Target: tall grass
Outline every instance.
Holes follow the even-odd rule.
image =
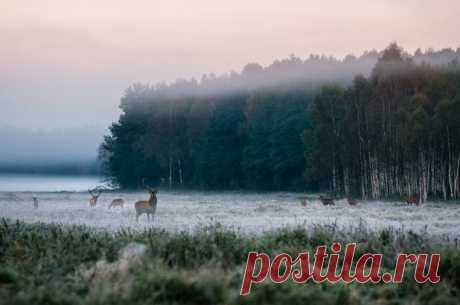
[[[345,230],[340,230],[333,226],[318,226],[308,231],[302,228],[292,228],[269,232],[259,236],[243,236],[220,226],[207,227],[193,233],[171,233],[161,230],[152,229],[141,232],[125,231],[111,233],[78,226],[69,227],[45,224],[28,224],[2,219],[0,225],[0,303],[13,304],[236,304],[460,304],[460,250],[452,243],[436,242],[422,235],[390,229],[378,232],[370,232],[359,226]],[[250,251],[263,251],[273,255],[283,251],[295,255],[299,252],[312,251],[318,245],[329,244],[333,241],[358,243],[358,255],[365,252],[383,253],[385,258],[383,262],[384,268],[390,270],[394,267],[394,257],[401,252],[414,252],[441,253],[441,264],[440,269],[441,283],[420,285],[411,279],[409,272],[403,284],[319,284],[309,283],[302,285],[287,283],[280,285],[265,283],[255,286],[250,297],[240,297],[239,292],[246,255]],[[139,249],[139,253],[129,254],[126,249]],[[140,247],[126,247],[134,244]]]

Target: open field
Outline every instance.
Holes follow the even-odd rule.
[[[301,207],[298,193],[263,193],[213,192],[176,192],[160,191],[158,195],[158,207],[154,222],[148,222],[144,214],[136,224],[134,206],[135,201],[149,198],[146,192],[122,193],[103,193],[96,207],[90,207],[88,202],[90,197],[88,193],[71,192],[15,193],[0,192],[0,216],[29,222],[59,223],[73,225],[83,225],[115,231],[123,228],[138,229],[151,228],[164,229],[170,232],[186,231],[190,232],[200,227],[218,224],[226,228],[245,234],[258,234],[275,229],[293,226],[300,226],[310,228],[316,225],[333,225],[338,228],[363,226],[370,230],[378,230],[389,228],[396,230],[411,231],[425,235],[447,238],[452,241],[460,237],[460,205],[455,203],[435,202],[428,202],[419,207],[407,205],[401,202],[391,201],[360,201],[357,206],[350,206],[344,201],[338,201],[335,206],[324,206],[317,200],[311,200],[306,207]],[[117,197],[123,197],[127,202],[123,208],[119,207],[108,209],[111,200]],[[39,209],[33,209],[32,195],[39,198]]]
[[[310,200],[306,207],[301,206],[298,193],[286,193],[188,192],[159,192],[157,214],[154,221],[148,222],[144,214],[137,224],[133,204],[136,200],[148,198],[145,192],[118,193],[109,191],[101,196],[96,207],[89,207],[89,194],[80,192],[0,193],[0,252],[0,303],[13,304],[196,304],[329,304],[333,305],[362,304],[415,304],[438,305],[460,304],[460,252],[458,243],[460,222],[460,205],[453,203],[430,202],[418,207],[392,201],[360,201],[357,206],[350,206],[344,201],[338,201],[335,206],[323,206],[318,200]],[[254,286],[250,297],[239,296],[245,261],[248,251],[263,251],[272,256],[284,252],[294,255],[304,251],[313,252],[318,245],[330,245],[333,241],[358,243],[357,256],[367,252],[384,254],[383,271],[393,269],[397,253],[441,253],[440,283],[419,285],[413,279],[413,266],[408,266],[403,284],[316,284],[311,282],[301,285],[290,282],[279,285],[266,283]],[[123,197],[127,202],[123,208],[108,208],[112,198]],[[39,198],[39,209],[33,209],[33,195]]]

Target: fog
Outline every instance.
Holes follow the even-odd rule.
[[[65,173],[94,174],[98,172],[96,161],[97,149],[103,138],[103,135],[107,132],[106,129],[98,126],[85,127],[61,129],[31,129],[7,127],[0,128],[0,172],[4,171],[11,172],[40,172],[44,171],[52,173],[65,174]]]
[[[241,87],[273,85],[284,81],[311,80],[316,81],[333,80],[348,81],[356,73],[369,73],[379,53],[365,50],[382,50],[393,40],[412,53],[419,47],[439,49],[449,47],[453,50],[436,63],[443,64],[456,53],[460,42],[458,36],[460,3],[445,0],[401,1],[353,1],[353,5],[344,1],[241,1],[221,2],[202,0],[192,2],[179,0],[167,1],[64,1],[52,0],[33,2],[20,0],[0,2],[0,107],[0,162],[19,163],[83,160],[94,159],[102,136],[110,124],[118,119],[120,98],[126,88],[135,82],[155,84],[161,82],[170,83],[179,78],[201,82],[203,73],[207,73],[205,90],[230,90]],[[243,72],[240,76],[230,71]],[[357,57],[345,57],[353,53]]]
[[[116,231],[123,229],[138,230],[152,227],[170,232],[192,232],[205,226],[218,225],[241,234],[257,234],[289,227],[303,227],[311,229],[318,225],[330,225],[345,233],[350,229],[376,231],[389,229],[415,233],[441,240],[457,240],[460,236],[458,228],[460,224],[460,205],[441,202],[428,202],[419,207],[409,206],[393,201],[360,201],[357,206],[351,207],[343,200],[338,200],[336,206],[323,206],[319,200],[311,200],[305,208],[300,205],[298,194],[273,192],[269,194],[232,192],[210,192],[172,191],[161,190],[158,195],[158,208],[154,221],[149,221],[142,215],[136,223],[135,211],[132,207],[133,202],[145,197],[145,192],[128,192],[104,193],[95,207],[88,209],[88,192],[30,192],[14,193],[0,192],[0,203],[2,207],[2,215],[10,219],[33,223],[58,223],[68,225],[83,225],[94,228]],[[111,200],[118,197],[124,198],[127,203],[124,207],[108,209]],[[39,209],[31,209],[33,195],[39,198]]]

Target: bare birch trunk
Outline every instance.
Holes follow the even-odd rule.
[[[178,162],[178,166],[179,180],[180,185],[183,185],[183,177],[182,173],[181,160],[179,159],[176,161]]]
[[[172,188],[172,176],[173,172],[172,165],[172,157],[170,154],[169,161],[169,180],[168,178],[169,182],[169,188]]]

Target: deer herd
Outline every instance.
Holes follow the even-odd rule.
[[[319,198],[320,201],[324,206],[335,205],[335,201],[341,200],[341,198],[327,197],[321,195]],[[414,205],[419,206],[420,204],[420,197],[417,195],[411,195],[413,196],[406,197],[402,200],[408,205]],[[346,197],[345,199],[350,206],[353,206],[357,205],[357,201],[354,199],[350,197]],[[306,197],[302,197],[300,202],[303,207],[306,207],[309,203],[309,199]]]
[[[149,192],[150,196],[148,200],[142,200],[135,202],[134,206],[136,213],[136,222],[140,216],[145,213],[150,221],[150,216],[152,216],[152,221],[155,214],[157,205],[157,199],[156,195],[159,191],[145,184],[145,179],[142,179],[142,186]],[[98,200],[102,193],[104,189],[97,188],[92,190],[88,190],[89,195],[90,193],[89,206],[92,207],[97,207]],[[116,207],[124,207],[125,201],[122,197],[113,199],[108,207],[110,209]],[[39,204],[38,197],[32,197],[33,203],[33,207],[38,210]]]
[[[149,200],[140,200],[135,202],[134,206],[136,213],[136,222],[142,214],[146,214],[148,220],[153,219],[155,215],[157,207],[157,196],[158,190],[151,187],[145,184],[145,179],[142,179],[142,185],[149,193]],[[89,200],[90,207],[95,207],[103,191],[101,188],[97,188],[88,191],[91,197]],[[329,197],[321,196],[317,197],[324,206],[331,206],[335,205],[335,202],[343,198]],[[404,198],[407,205],[413,205],[420,206],[420,198],[417,194]],[[122,197],[113,199],[108,207],[109,209],[117,207],[124,207],[125,201]],[[301,206],[305,207],[310,204],[310,198],[305,197],[301,197]],[[350,197],[346,197],[346,202],[351,206],[357,206],[357,201]],[[33,207],[37,210],[39,206],[39,202],[37,197],[32,197],[33,201]]]
[[[150,196],[148,200],[142,200],[135,202],[134,206],[136,213],[136,220],[137,222],[139,217],[143,214],[147,214],[147,219],[150,220],[150,216],[152,216],[152,221],[156,212],[157,204],[157,199],[156,194],[159,191],[145,184],[145,179],[142,179],[142,186],[149,192]],[[87,190],[91,196],[89,203],[92,208],[97,205],[98,198],[102,193],[102,189],[98,189],[94,190]],[[108,207],[110,209],[116,207],[123,207],[126,201],[122,198],[114,198]]]

